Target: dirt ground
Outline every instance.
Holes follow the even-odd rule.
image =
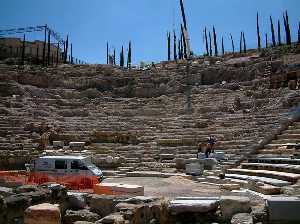
[[[215,197],[223,195],[230,195],[247,196],[251,198],[251,200],[262,203],[263,199],[256,195],[247,192],[239,193],[235,193],[228,191],[221,190],[218,185],[201,183],[181,177],[160,178],[148,177],[125,177],[123,178],[108,178],[104,180],[104,183],[120,183],[127,184],[140,185],[144,186],[145,196],[152,196],[172,198],[179,197],[209,197]]]

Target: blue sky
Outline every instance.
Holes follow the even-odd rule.
[[[166,37],[166,32],[175,29],[179,31],[178,27],[181,21],[181,17],[179,5],[179,0],[61,0],[1,0],[0,15],[0,29],[31,26],[47,24],[65,37],[68,33],[74,49],[74,56],[92,63],[106,63],[106,42],[109,41],[111,48],[115,47],[118,55],[122,45],[127,49],[128,41],[132,40],[132,55],[134,64],[143,61],[148,62],[166,60],[167,56]],[[298,24],[300,20],[300,0],[189,0],[185,0],[188,28],[190,33],[192,50],[199,55],[204,53],[203,35],[202,31],[206,25],[210,30],[215,25],[219,41],[224,34],[225,46],[228,51],[231,47],[229,33],[233,34],[237,48],[239,44],[239,37],[241,30],[245,32],[248,47],[256,47],[256,11],[260,14],[261,34],[262,38],[267,31],[270,37],[269,17],[271,14],[276,24],[278,19],[282,20],[282,12],[288,9],[293,40],[297,39]],[[28,35],[28,39],[35,39],[42,38],[43,34],[37,34]],[[282,22],[282,36],[284,37]]]

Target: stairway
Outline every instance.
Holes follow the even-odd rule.
[[[255,190],[262,193],[269,194],[278,194],[282,193],[281,187],[293,185],[300,180],[300,160],[299,156],[300,148],[300,122],[298,121],[291,125],[279,135],[269,144],[259,151],[245,162],[241,163],[240,167],[232,169],[227,169],[226,178],[245,180],[251,180],[263,183],[261,186],[256,186]],[[275,192],[274,189],[278,189]]]

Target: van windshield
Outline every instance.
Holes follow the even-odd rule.
[[[90,170],[96,175],[102,175],[102,173],[100,169],[96,166],[93,164],[86,164],[89,170]]]

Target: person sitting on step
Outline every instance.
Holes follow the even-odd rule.
[[[206,150],[205,152],[206,158],[209,158],[210,154],[213,153],[214,153],[214,146],[216,142],[216,139],[211,135],[208,137]]]

